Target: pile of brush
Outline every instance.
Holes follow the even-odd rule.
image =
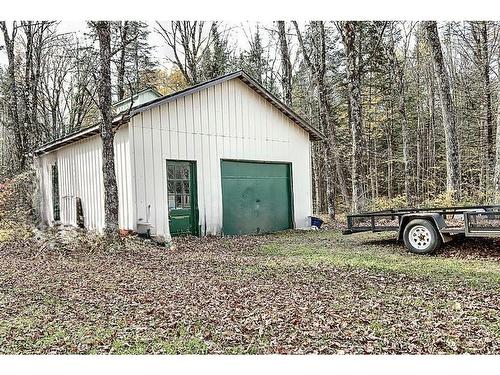
[[[18,175],[13,178],[0,183],[0,246],[20,242],[28,241],[32,236],[32,231],[37,221],[37,216],[35,206],[35,175],[33,171],[29,171]]]

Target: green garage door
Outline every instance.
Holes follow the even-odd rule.
[[[223,208],[223,228],[224,234],[252,234],[272,232],[291,228],[292,224],[291,216],[291,201],[290,164],[232,161],[221,161]]]

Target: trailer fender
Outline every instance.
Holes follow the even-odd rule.
[[[427,220],[434,224],[443,242],[448,242],[452,239],[448,236],[445,236],[441,231],[446,225],[445,221],[441,215],[437,213],[411,213],[402,216],[399,228],[398,235],[398,240],[403,242],[403,234],[406,227],[413,219],[422,219]]]

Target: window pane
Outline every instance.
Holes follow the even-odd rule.
[[[175,174],[174,173],[175,167],[173,165],[169,165],[167,169],[167,178],[170,179],[175,178]]]
[[[183,167],[178,165],[175,169],[175,178],[178,179],[182,179],[182,169]]]
[[[168,194],[168,208],[171,209],[175,208],[175,195],[173,194]]]
[[[191,209],[191,201],[190,196],[191,192],[190,177],[191,171],[190,164],[185,162],[169,162],[172,164],[167,164],[167,186],[168,208],[170,209]]]
[[[59,182],[57,164],[53,165],[52,166],[52,189],[53,211],[53,217],[54,221],[56,221],[60,220],[60,212],[59,191]]]
[[[182,181],[175,181],[175,191],[177,194],[181,194],[182,192]]]
[[[172,193],[176,192],[174,190],[174,181],[168,181],[168,193]]]

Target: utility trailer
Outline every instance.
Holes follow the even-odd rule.
[[[363,232],[386,232],[390,231],[397,232],[398,241],[403,241],[405,245],[411,252],[419,254],[429,254],[437,250],[442,244],[451,240],[454,235],[463,235],[467,237],[500,237],[500,205],[488,206],[448,207],[416,209],[412,208],[402,209],[396,209],[347,215],[347,228],[342,234],[351,234]]]

